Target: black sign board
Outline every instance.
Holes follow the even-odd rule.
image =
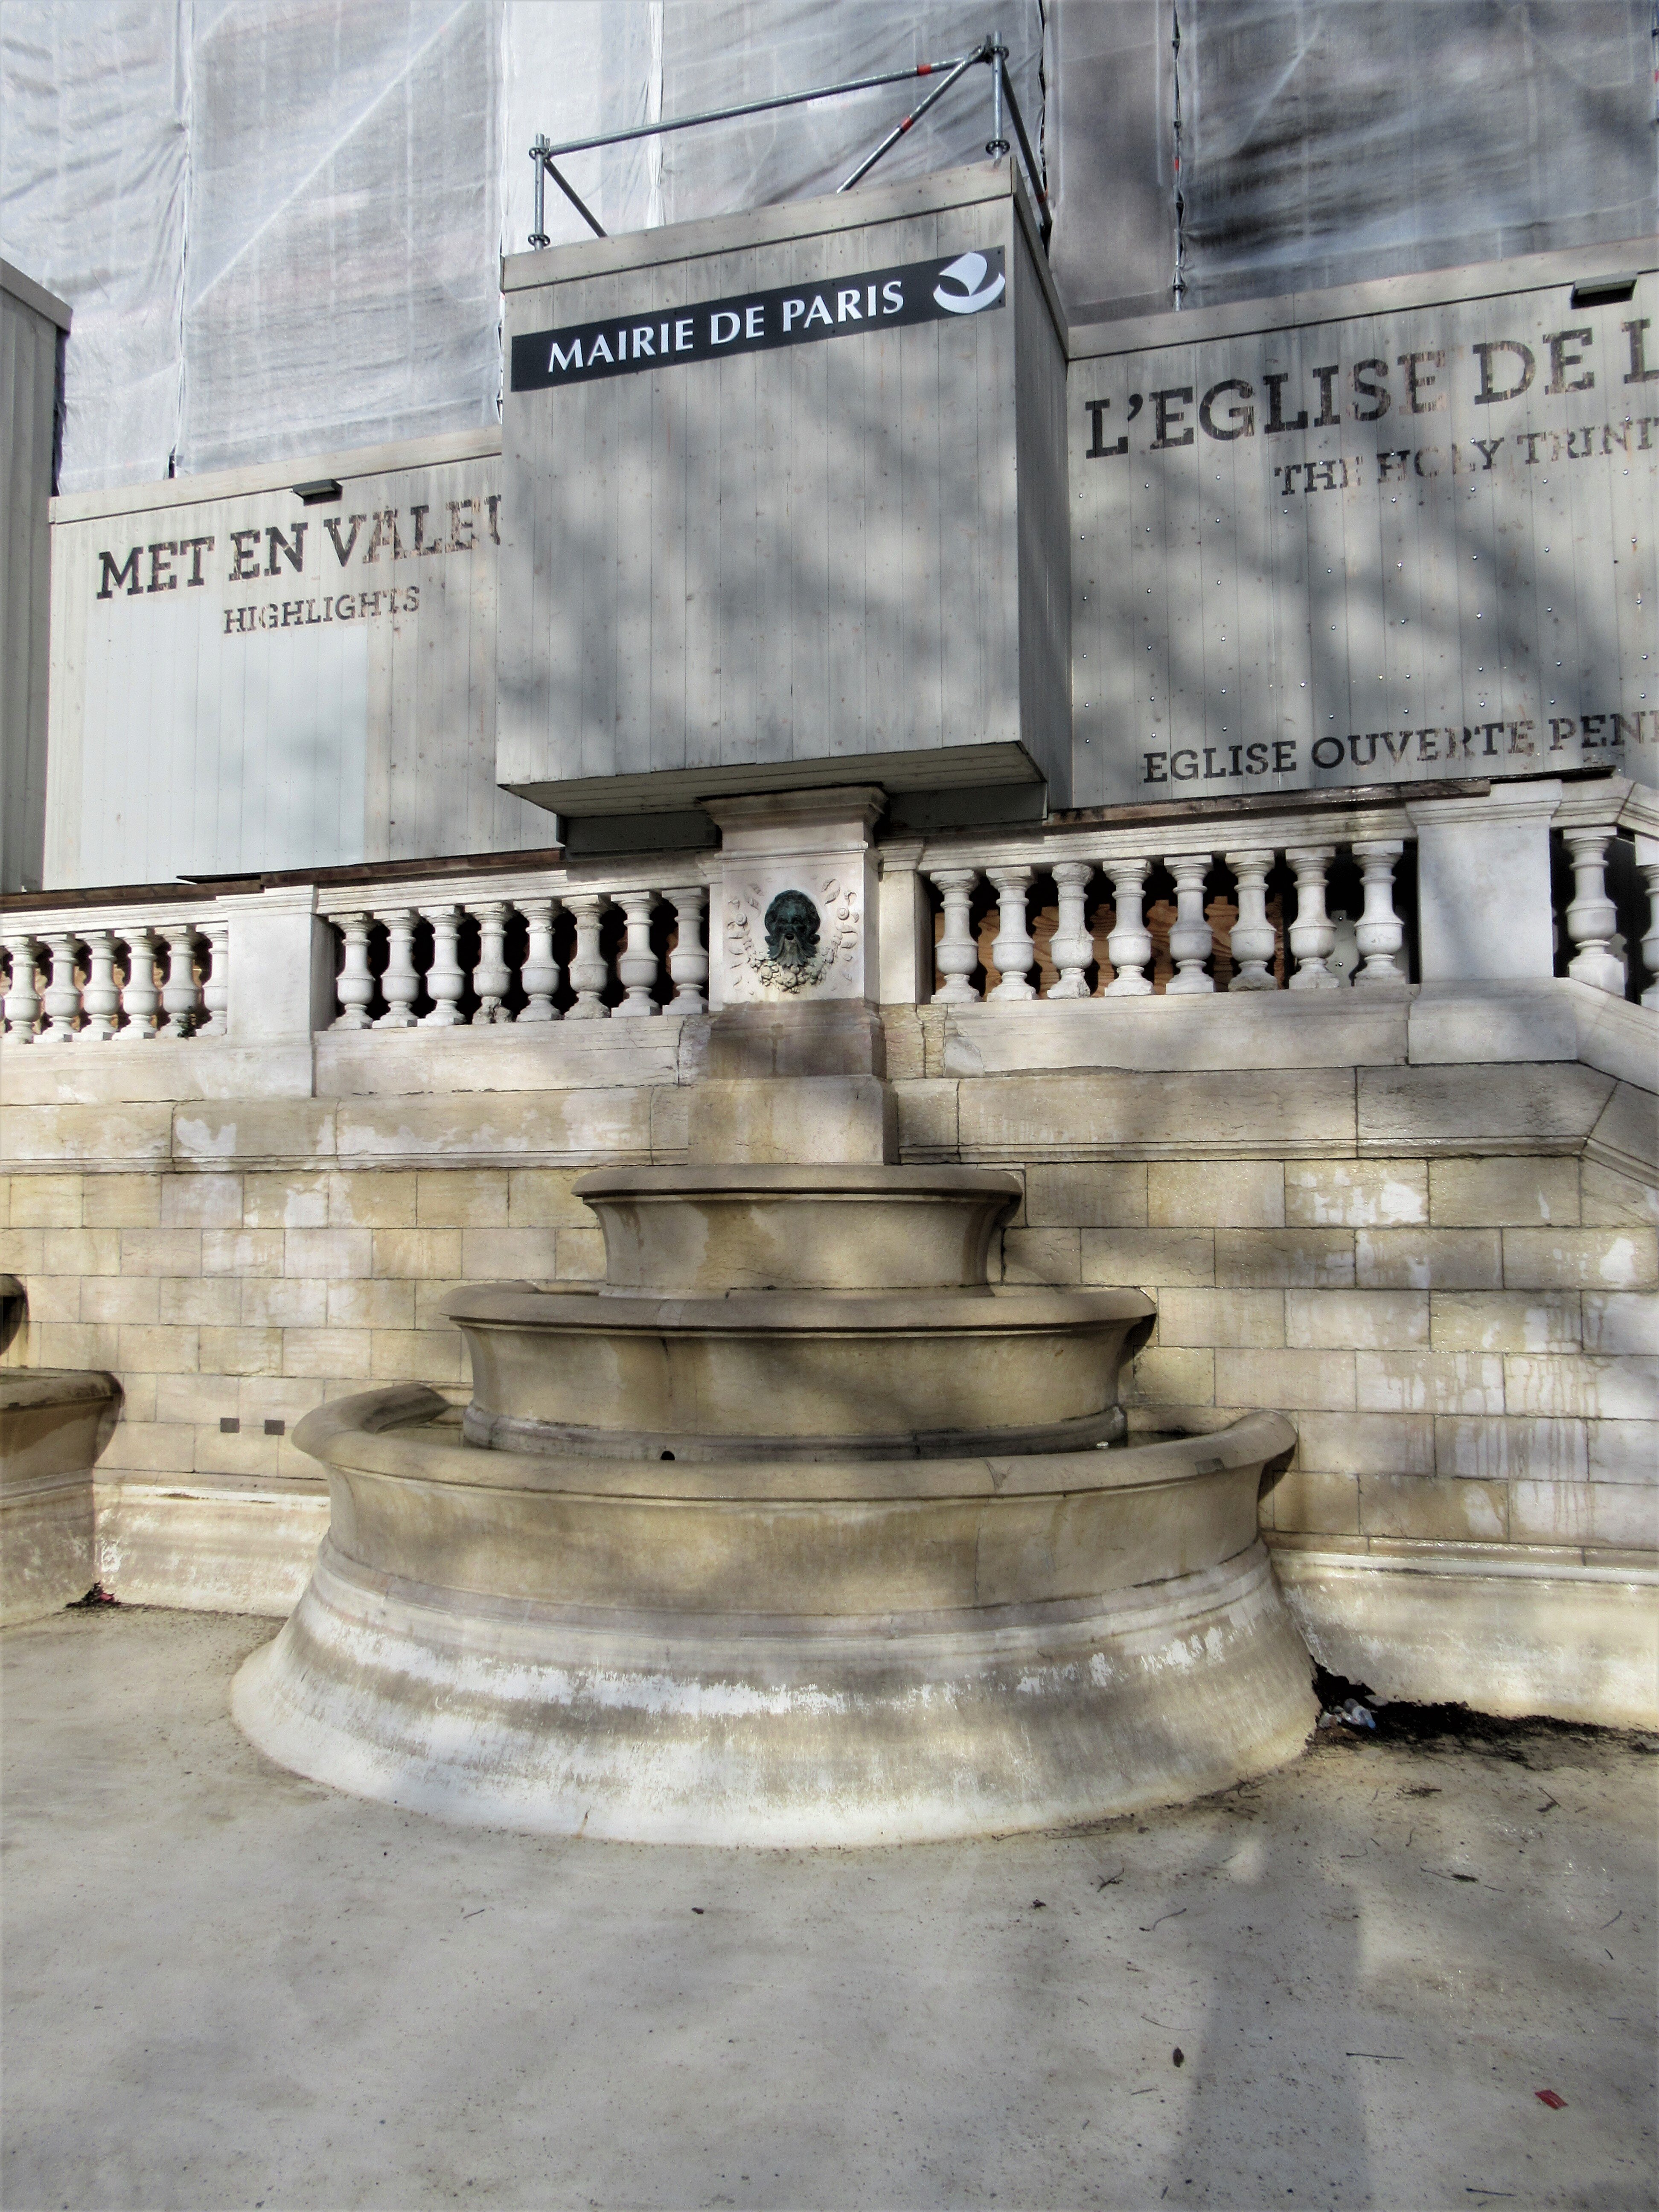
[[[512,342],[511,388],[514,392],[547,388],[931,321],[977,314],[1002,306],[1006,294],[1002,248],[994,247],[932,260],[642,314],[516,336]]]

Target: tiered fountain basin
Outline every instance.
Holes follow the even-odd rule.
[[[1281,1416],[1256,1413],[1214,1435],[1123,1447],[1117,1370],[1153,1311],[1138,1293],[990,1290],[984,1273],[991,1232],[1019,1194],[1014,1177],[973,1170],[743,1168],[607,1172],[579,1184],[606,1231],[607,1284],[574,1291],[487,1285],[449,1300],[473,1357],[474,1397],[464,1411],[418,1386],[368,1393],[308,1414],[295,1439],[329,1470],[332,1523],[307,1593],[289,1625],[237,1677],[235,1717],[271,1757],[321,1781],[453,1819],[631,1840],[788,1845],[895,1842],[1077,1822],[1206,1793],[1293,1755],[1314,1717],[1307,1661],[1255,1532],[1261,1470],[1295,1443]]]

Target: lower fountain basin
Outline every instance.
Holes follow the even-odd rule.
[[[1315,1718],[1308,1662],[1255,1531],[1261,1468],[1292,1447],[1295,1433],[1279,1415],[1253,1413],[1217,1434],[1133,1448],[997,1456],[680,1462],[489,1453],[466,1445],[455,1413],[436,1393],[407,1386],[336,1402],[306,1416],[295,1440],[329,1469],[331,1529],[296,1613],[237,1676],[232,1706],[240,1725],[271,1758],[315,1779],[456,1820],[638,1841],[781,1845],[872,1844],[968,1836],[1092,1820],[1217,1790],[1296,1753]]]

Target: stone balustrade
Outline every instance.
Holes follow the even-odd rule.
[[[15,1044],[132,1043],[224,1036],[227,1032],[230,987],[229,920],[219,903],[204,902],[185,909],[9,912],[0,916],[0,947],[3,947],[7,978],[3,1000],[6,1035]]]

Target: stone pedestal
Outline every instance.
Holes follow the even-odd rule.
[[[0,1620],[8,1625],[49,1614],[84,1593],[94,1579],[94,1465],[113,1431],[121,1400],[120,1385],[112,1375],[79,1370],[37,1369],[0,1370]]]

